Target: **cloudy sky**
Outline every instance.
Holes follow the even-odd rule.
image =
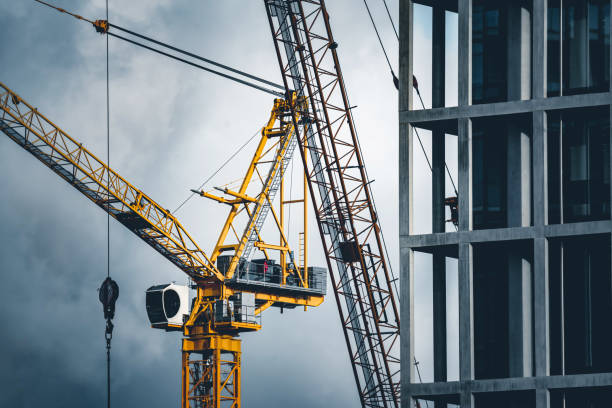
[[[4,321],[0,354],[1,406],[28,407],[42,404],[49,407],[102,406],[105,399],[104,321],[96,290],[106,274],[106,214],[9,139],[0,136],[0,194],[2,295],[0,301]],[[198,186],[265,123],[272,105],[272,97],[110,38],[111,167],[166,208],[175,208]],[[0,0],[0,80],[93,152],[106,159],[105,40],[92,27],[30,1]],[[333,297],[309,312],[266,310],[262,331],[243,335],[243,403],[248,407],[358,406],[358,400]],[[154,284],[187,281],[180,271],[116,222],[111,224],[111,273],[121,287],[113,346],[113,406],[176,406],[180,398],[180,335],[149,328],[144,303],[145,289]],[[397,93],[362,2],[351,0],[328,0],[328,8],[348,88],[370,177],[394,269],[398,271],[397,184]],[[119,2],[110,0],[111,22],[279,83],[280,77],[263,4],[258,0],[197,1],[169,0]],[[425,381],[431,380],[430,258],[417,256],[417,354]],[[194,197],[176,215],[204,249],[212,249],[226,209]],[[416,34],[415,72],[420,81],[425,104],[429,107],[431,59],[430,10],[415,6]],[[423,155],[415,149],[417,233],[430,232],[430,176]],[[380,1],[370,2],[396,72],[398,44]],[[104,17],[104,0],[56,0],[55,4],[92,19]],[[224,184],[242,174],[254,147],[253,143],[213,180],[209,186]],[[311,265],[324,265],[317,236],[311,234]],[[455,59],[456,20],[449,18],[449,58]],[[449,268],[449,310],[455,310],[454,271],[452,262]],[[456,144],[449,138],[449,167],[455,169]],[[456,354],[450,344],[449,375],[456,373]],[[387,1],[397,23],[398,0]],[[456,64],[449,64],[448,76],[456,78]],[[429,151],[429,133],[420,132]],[[449,325],[449,338],[456,337],[454,324]],[[450,88],[450,105],[457,90]],[[295,168],[296,181],[300,172],[299,161]]]

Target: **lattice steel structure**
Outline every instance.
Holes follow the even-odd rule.
[[[265,0],[271,30],[286,91],[308,96],[309,109],[300,112],[301,122],[311,124],[307,131],[297,134],[301,145],[306,147],[307,155],[302,155],[329,269],[343,329],[362,406],[367,407],[399,407],[399,329],[400,325],[396,283],[388,264],[377,212],[372,198],[369,179],[363,162],[349,100],[341,72],[337,50],[324,1]]]

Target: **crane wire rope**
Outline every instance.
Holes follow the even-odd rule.
[[[140,47],[151,51],[186,64],[191,66],[222,77],[272,95],[283,98],[286,94],[263,87],[221,72],[216,70],[211,69],[176,56],[154,48],[144,44],[110,32],[107,32],[107,36],[112,36]]]
[[[394,83],[398,84],[398,79],[393,69],[391,64],[386,50],[384,46],[377,27],[373,18],[372,14],[368,5],[367,0],[364,0],[364,4],[368,13],[369,17],[371,21],[380,45],[385,57],[387,63],[392,75]]]
[[[110,32],[109,26],[160,46],[218,67],[261,83],[284,91],[284,87],[280,85],[217,62],[197,55],[143,35],[134,32],[119,26],[109,23],[108,19],[103,22],[107,24],[106,29],[101,29],[98,21],[95,22],[91,20],[41,0],[33,0],[39,3],[76,18],[83,21],[88,22],[94,26],[98,32],[109,35],[135,45],[184,63],[194,67],[261,91],[278,97],[285,98],[284,92],[277,91],[216,70],[199,65],[187,60],[151,47],[141,43]]]
[[[391,24],[395,33],[397,39],[399,42],[399,36],[398,31],[394,23],[388,7],[387,4],[386,0],[382,0]]]
[[[382,50],[397,87],[397,78],[395,75],[386,50],[381,39],[379,32],[366,0],[364,0],[365,6]],[[413,125],[414,130],[429,167],[432,172],[432,166],[416,127]],[[391,15],[387,6],[386,0],[382,0],[385,6],[389,19],[398,40],[400,39]],[[455,194],[458,195],[458,193],[455,182],[445,161],[444,163],[446,171],[452,184]],[[423,108],[426,109],[424,102],[419,91],[418,86],[414,87],[416,91],[419,99]]]
[[[202,190],[205,185],[215,176],[232,160],[263,130],[263,126],[255,132],[250,138],[233,153],[230,157],[201,184],[197,190]],[[175,210],[170,213],[174,214],[182,208],[196,193],[192,192]]]
[[[109,73],[109,37],[106,35],[106,121],[107,133],[106,137],[107,157],[107,191],[109,202],[110,200],[110,96]],[[110,370],[111,360],[110,355],[111,351],[112,329],[112,324],[107,318],[107,324],[105,333],[107,365],[107,408],[111,408],[111,379]],[[110,279],[110,211],[107,211],[107,279]],[[106,19],[108,22],[109,12],[109,2],[106,0],[105,5]]]
[[[391,64],[386,50],[383,43],[369,7],[366,0],[364,0],[364,4],[382,50],[392,75],[395,86],[399,91],[399,80],[395,74]],[[415,132],[416,136],[424,155],[431,173],[434,172],[430,161],[419,134],[416,126],[412,125],[412,127]],[[386,0],[382,0],[386,10],[397,39],[399,42],[399,36],[387,5]],[[423,108],[426,109],[418,87],[419,86],[414,86],[416,82],[413,75],[413,86],[417,93],[419,99]],[[445,160],[444,164],[456,195],[458,194],[455,184]],[[414,356],[414,366],[416,367],[420,382],[422,383],[422,380],[419,367],[419,363]],[[384,249],[388,259],[389,257],[387,246],[384,238],[384,234],[381,233]],[[429,407],[427,399],[426,401],[426,406]],[[391,272],[393,267],[389,264]],[[375,211],[377,211],[375,203],[374,205]],[[394,286],[397,287],[394,279]]]
[[[284,91],[284,86],[275,83],[256,76],[245,72],[203,57],[162,42],[124,28],[111,23],[109,23],[109,26],[125,32],[132,35],[161,46],[202,61],[229,71],[248,78]]]

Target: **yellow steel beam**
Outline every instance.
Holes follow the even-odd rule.
[[[121,176],[77,141],[71,137],[6,86],[0,82],[0,130],[50,168],[159,252],[196,280],[213,276],[222,281],[224,277],[173,215]]]

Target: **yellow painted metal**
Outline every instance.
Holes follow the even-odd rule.
[[[238,192],[228,189],[219,189],[234,199],[230,200],[201,191],[201,195],[232,206],[211,257],[214,262],[227,246],[228,233],[233,226],[240,209],[243,205],[249,218],[244,226],[242,235],[235,244],[234,254],[225,273],[227,280],[232,278],[248,240],[256,227],[255,221],[264,204],[268,201],[281,236],[280,243],[277,248],[280,252],[280,262],[285,276],[287,269],[286,257],[289,250],[288,240],[283,231],[283,219],[278,219],[268,195],[274,179],[274,175],[281,171],[282,160],[286,151],[295,132],[292,120],[283,120],[290,110],[290,104],[305,104],[305,101],[300,99],[294,94],[291,101],[276,99],[268,121],[262,132],[262,136]],[[248,194],[247,190],[253,181],[255,174],[261,183],[261,189],[253,196]],[[257,167],[263,164],[269,164],[270,167],[267,178],[263,179]],[[255,245],[260,249],[271,248],[266,244]],[[271,147],[267,145],[270,139],[275,139]],[[281,204],[283,199],[283,188],[281,180]],[[272,158],[268,159],[268,154],[273,154]],[[261,231],[255,231],[258,235]]]
[[[182,351],[182,408],[240,408],[241,404],[240,398],[241,380],[241,341],[227,336],[213,335],[192,339],[184,339]]]
[[[279,251],[283,254],[290,249],[288,246],[268,244],[261,242],[255,242],[254,246],[261,249],[270,249],[274,250]]]
[[[240,407],[240,340],[235,338],[240,332],[260,330],[261,324],[251,321],[214,321],[215,302],[225,300],[245,290],[231,287],[231,279],[248,238],[255,227],[252,221],[263,203],[269,204],[280,238],[280,245],[269,244],[261,240],[260,231],[255,231],[259,240],[253,244],[267,256],[266,250],[279,251],[283,267],[283,285],[289,272],[287,257],[290,251],[288,239],[284,231],[284,205],[302,203],[304,207],[303,258],[290,272],[297,274],[302,288],[308,288],[306,261],[307,217],[307,192],[305,186],[303,199],[285,202],[281,191],[279,218],[268,195],[273,177],[263,180],[257,167],[268,163],[271,169],[269,175],[281,170],[282,161],[291,137],[294,137],[293,120],[282,120],[291,111],[290,104],[306,104],[294,95],[291,101],[277,99],[254,155],[238,190],[220,189],[232,199],[200,191],[201,196],[232,206],[211,256],[205,254],[173,215],[131,184],[3,84],[0,83],[0,130],[54,171],[190,276],[197,286],[197,295],[188,321],[182,326],[185,336],[182,349],[182,407]],[[264,287],[255,287],[251,290],[255,297],[257,307],[254,311],[255,316],[274,304],[282,305],[319,306],[325,297],[317,294],[282,295]],[[225,243],[230,230],[236,231],[235,220],[242,210],[249,217],[242,235],[233,243]],[[234,251],[230,269],[224,274],[214,266],[220,253]],[[247,190],[256,175],[262,185],[261,190],[252,196]],[[272,160],[268,160],[267,154],[273,154]],[[274,140],[269,147],[270,138]]]
[[[3,84],[0,83],[0,111],[3,128],[21,127],[28,129],[23,140],[16,136],[12,139],[32,153],[91,200],[125,225],[195,280],[213,277],[223,282],[225,278],[173,215],[140,190],[135,187],[88,150]],[[129,225],[140,225],[137,230]]]

